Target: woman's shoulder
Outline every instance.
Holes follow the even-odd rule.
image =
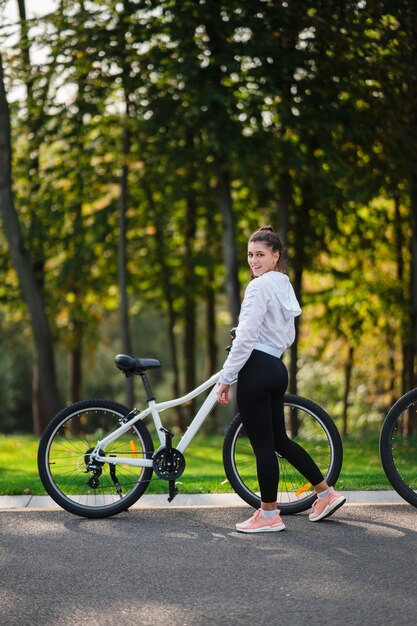
[[[281,272],[277,271],[269,271],[262,275],[258,278],[252,281],[252,283],[259,281],[258,287],[264,286],[280,286],[289,283],[289,279],[287,275]]]
[[[267,276],[271,281],[285,283],[289,282],[289,278],[288,275],[283,273],[279,271],[272,271],[270,272],[266,272],[268,273],[263,276]]]
[[[282,288],[286,284],[290,282],[288,276],[280,272],[274,271],[270,271],[254,279],[247,285],[245,293],[246,296],[256,294],[254,293],[269,292],[273,292],[277,289]]]

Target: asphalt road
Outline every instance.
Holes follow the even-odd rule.
[[[158,626],[166,623],[173,626],[274,625],[285,626],[335,624],[378,626],[393,622],[396,626],[416,624],[417,602],[417,509],[402,504],[383,506],[345,506],[331,518],[321,523],[310,523],[306,513],[286,518],[287,530],[279,533],[246,535],[233,531],[234,523],[248,517],[249,508],[184,508],[136,510],[103,520],[86,520],[62,511],[5,511],[0,514],[0,621],[2,626],[33,625],[123,625]]]

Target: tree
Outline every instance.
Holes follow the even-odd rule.
[[[14,203],[12,184],[10,118],[9,110],[4,81],[2,57],[0,53],[0,210],[11,257],[15,267],[24,299],[27,305],[30,316],[36,352],[38,377],[37,396],[33,401],[34,413],[34,433],[40,434],[48,421],[60,409],[60,400],[57,385],[52,337],[43,299],[38,287],[34,272],[23,241],[18,215]]]

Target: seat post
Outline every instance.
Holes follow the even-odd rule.
[[[150,384],[145,371],[141,370],[143,371],[139,371],[139,375],[141,376],[142,381],[145,391],[147,399],[148,402],[156,399],[153,395]]]

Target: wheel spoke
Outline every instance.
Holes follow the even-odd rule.
[[[332,420],[322,409],[310,401],[294,396],[287,396],[285,407],[286,428],[288,433],[295,431],[293,439],[307,451],[319,467],[324,476],[334,483],[337,479],[341,468],[342,458],[342,447],[340,437]],[[259,488],[257,477],[256,460],[250,442],[245,433],[238,415],[230,426],[225,439],[223,458],[226,472],[230,484],[245,501],[256,507],[260,505]],[[277,455],[278,459],[280,480],[277,499],[279,508],[284,512],[297,512],[310,507],[315,498],[315,492],[311,484],[284,458]]]
[[[380,451],[382,464],[387,477],[394,489],[408,502],[417,507],[417,390],[413,390],[404,395],[391,409],[385,419],[381,433],[380,442]]]
[[[50,496],[62,506],[71,512],[90,517],[102,517],[114,514],[131,505],[147,488],[152,472],[151,468],[138,467],[129,465],[117,464],[111,466],[107,463],[96,461],[90,465],[91,453],[100,441],[120,426],[121,420],[128,412],[127,408],[105,401],[85,401],[69,407],[56,416],[42,436],[39,449],[38,462],[41,479]],[[153,453],[153,444],[148,432],[142,422],[133,425],[105,450],[99,450],[100,455],[127,458],[149,458]]]

